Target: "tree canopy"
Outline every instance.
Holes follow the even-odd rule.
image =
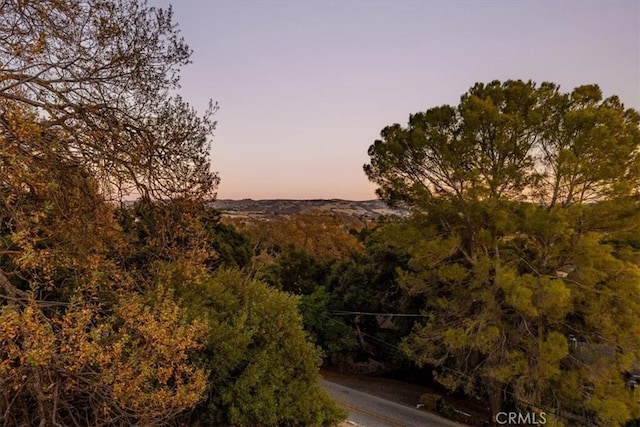
[[[219,216],[206,204],[214,197],[218,178],[209,168],[209,140],[215,124],[211,119],[215,106],[201,117],[176,94],[180,67],[188,62],[191,52],[180,36],[171,12],[131,0],[0,0],[0,425],[73,426],[179,425],[191,416],[241,425],[330,424],[342,415],[316,384],[318,353],[307,341],[293,298],[235,273],[211,273],[222,264],[248,264],[250,255],[247,240],[230,229],[217,227]],[[130,208],[122,201],[127,195],[141,199]],[[173,275],[180,267],[197,275]]]
[[[193,412],[193,418],[207,425],[332,426],[344,416],[317,383],[320,352],[307,339],[297,307],[298,298],[281,292],[236,271],[222,269],[213,274],[203,274],[183,263],[165,273],[194,318],[206,318],[210,328],[207,341],[200,357],[204,365],[210,373],[208,397]]]
[[[404,349],[417,363],[435,366],[439,381],[451,388],[487,396],[495,415],[503,404],[553,413],[554,422],[567,425],[620,424],[639,415],[637,404],[625,386],[624,376],[640,358],[640,260],[639,245],[640,114],[632,109],[625,109],[616,96],[604,99],[597,85],[582,86],[563,94],[556,84],[513,81],[474,84],[456,106],[442,106],[411,115],[407,127],[396,124],[382,129],[381,136],[368,150],[372,160],[364,169],[371,180],[379,185],[378,195],[393,203],[404,203],[414,207],[413,219],[395,227],[390,239],[410,254],[408,266],[400,271],[399,283],[409,294],[424,296],[427,320],[418,324],[404,342]]]
[[[124,241],[113,214],[113,207],[100,196],[98,182],[80,165],[62,160],[45,151],[40,157],[23,154],[21,147],[34,148],[43,143],[48,134],[32,116],[22,116],[13,111],[7,114],[13,137],[0,136],[0,351],[0,419],[3,425],[121,425],[166,423],[201,400],[206,386],[205,370],[190,361],[190,352],[200,349],[206,332],[197,322],[189,322],[171,294],[149,277],[136,279],[119,265],[116,256]]]
[[[551,206],[584,203],[637,192],[640,177],[638,143],[640,118],[637,111],[626,109],[615,95],[604,100],[597,85],[580,86],[569,93],[561,93],[557,84],[515,81],[493,82],[487,84],[478,83],[463,95],[458,106],[445,105],[411,115],[407,127],[396,124],[383,128],[381,136],[368,150],[372,162],[363,168],[370,179],[379,185],[378,194],[386,200],[422,204],[446,197],[467,200],[493,199],[530,201]]]
[[[173,91],[178,87],[180,67],[188,63],[191,51],[181,37],[172,17],[172,11],[147,6],[146,2],[110,0],[48,0],[35,2],[16,0],[1,1],[0,52],[0,126],[6,138],[17,139],[12,134],[7,110],[11,104],[26,108],[38,116],[40,125],[50,136],[38,146],[19,146],[26,155],[39,156],[45,149],[59,158],[83,164],[95,176],[106,194],[121,197],[130,193],[151,197],[196,196],[211,197],[219,178],[209,170],[209,137],[216,124],[210,120],[216,106],[212,106],[202,118]],[[53,134],[64,137],[53,140]]]

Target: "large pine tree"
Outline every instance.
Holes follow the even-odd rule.
[[[640,358],[640,198],[640,114],[632,109],[625,109],[616,96],[604,99],[597,85],[582,86],[563,94],[555,84],[517,81],[494,82],[472,86],[456,106],[440,106],[410,116],[408,126],[392,125],[382,130],[380,139],[369,148],[370,162],[364,169],[370,179],[379,185],[378,195],[391,202],[408,204],[416,212],[410,221],[396,228],[395,239],[413,255],[408,268],[401,273],[401,285],[411,293],[425,295],[428,318],[404,341],[404,349],[417,363],[437,366],[438,380],[449,386],[488,396],[494,416],[505,405],[522,410],[547,411],[556,422],[568,425],[599,423],[619,425],[638,415],[638,405],[625,387],[624,376]]]

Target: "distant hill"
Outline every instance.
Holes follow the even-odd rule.
[[[240,217],[244,216],[255,217],[277,215],[291,215],[315,211],[329,211],[357,217],[363,219],[376,219],[382,216],[408,216],[408,210],[390,208],[381,200],[354,201],[335,199],[290,200],[284,199],[262,200],[254,200],[250,199],[236,200],[221,199],[214,202],[213,206],[224,214],[233,217]]]

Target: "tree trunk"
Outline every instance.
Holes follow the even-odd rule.
[[[503,400],[503,387],[502,383],[494,379],[490,378],[485,378],[484,381],[485,385],[491,412],[492,419],[495,426],[495,420],[498,413],[501,412]]]

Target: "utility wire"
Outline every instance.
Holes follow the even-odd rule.
[[[419,314],[399,313],[384,313],[368,312],[350,311],[332,310],[327,312],[330,315],[342,316],[349,315],[359,315],[374,316],[397,317],[413,317],[426,318],[430,316],[426,315]]]
[[[591,427],[599,427],[599,424],[591,420],[588,420],[578,415],[569,414],[563,415],[546,408],[540,407],[540,409],[544,409],[544,412],[551,414],[559,418],[564,419],[570,422],[580,422],[580,426]],[[404,356],[405,355],[404,351],[397,346],[380,339],[376,337],[360,331],[360,335],[364,336],[385,346]],[[352,326],[348,325],[329,316],[328,313],[323,313],[307,306],[303,307],[326,319],[349,329],[355,333],[359,332]],[[489,384],[482,384],[486,387],[512,397],[516,401],[527,406],[531,404],[519,398],[512,392]],[[467,374],[457,371],[454,369],[444,366],[438,366],[437,368],[447,371],[456,375],[459,377],[475,382],[476,379]],[[349,312],[353,314],[358,312]],[[427,316],[419,315],[425,317]]]

